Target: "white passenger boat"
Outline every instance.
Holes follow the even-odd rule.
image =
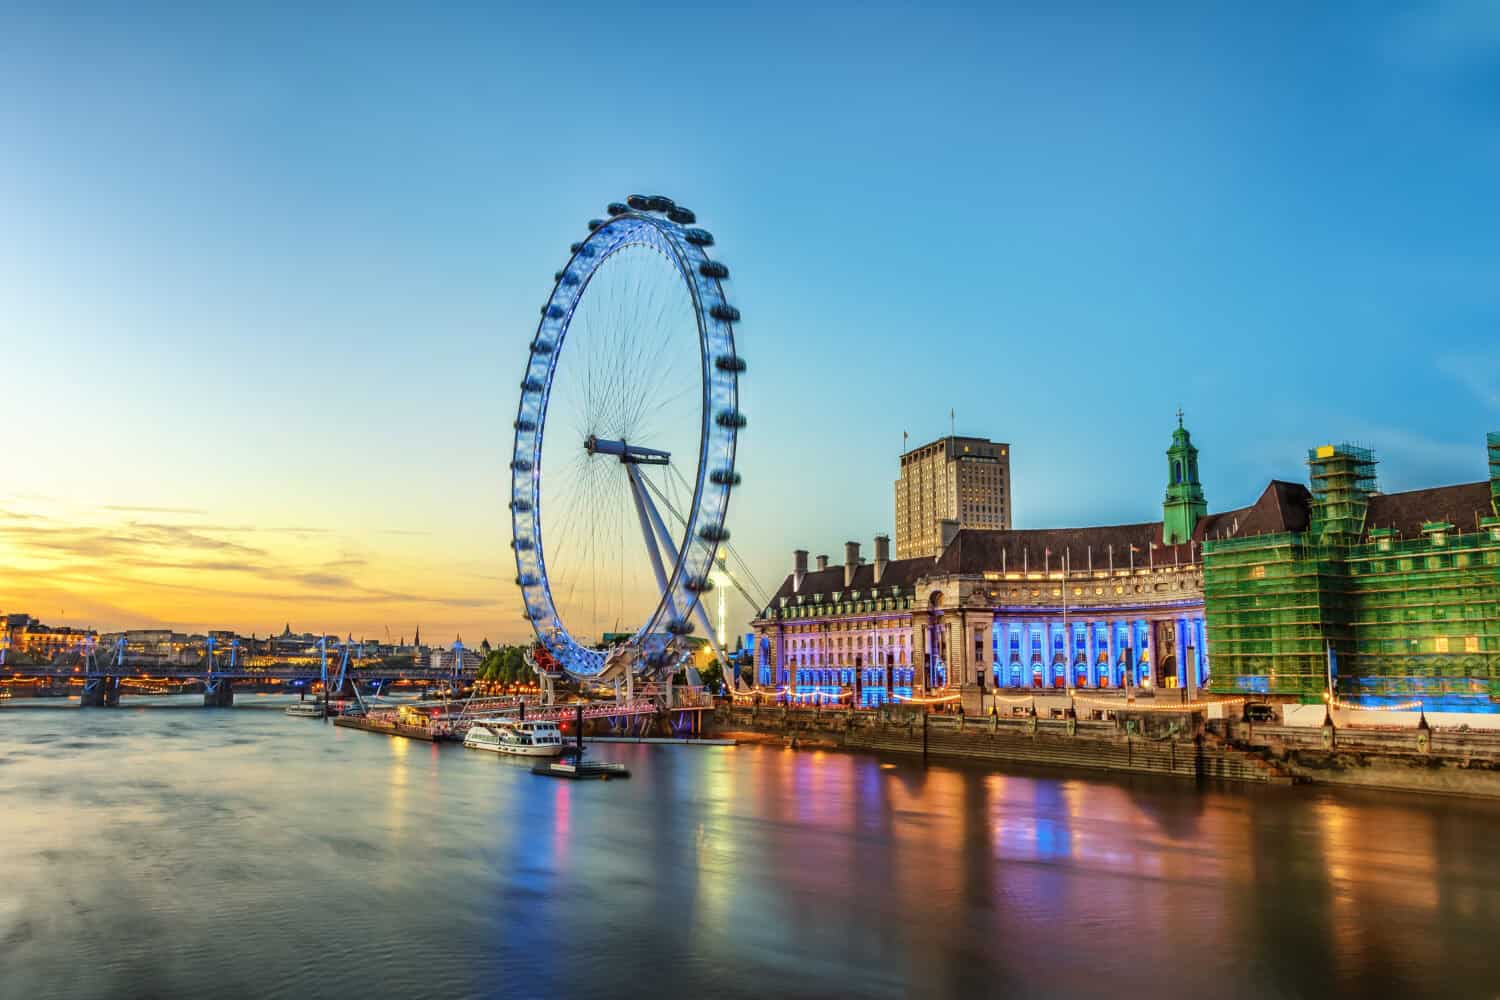
[[[317,701],[311,702],[300,702],[290,705],[284,710],[286,715],[295,717],[320,719],[324,717],[325,711],[323,704]]]
[[[543,721],[484,720],[471,726],[464,740],[464,747],[512,755],[531,757],[559,757],[563,750],[563,735],[556,723]]]

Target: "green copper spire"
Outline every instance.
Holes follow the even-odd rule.
[[[1178,427],[1173,431],[1172,444],[1167,453],[1169,478],[1163,509],[1163,544],[1181,544],[1190,540],[1197,521],[1206,515],[1207,508],[1199,477],[1197,457],[1198,452],[1182,422],[1183,414],[1180,408],[1177,413]]]

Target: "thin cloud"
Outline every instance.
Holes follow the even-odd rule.
[[[132,513],[162,514],[201,515],[208,512],[202,508],[186,508],[124,505],[105,505],[99,508],[106,511]]]
[[[1452,379],[1486,406],[1495,409],[1500,409],[1500,355],[1476,358],[1447,355],[1437,361],[1438,372]]]

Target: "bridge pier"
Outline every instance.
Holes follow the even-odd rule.
[[[228,679],[221,678],[209,680],[206,684],[203,702],[205,708],[227,708],[232,707],[234,702],[232,682]]]
[[[120,677],[98,675],[86,678],[85,683],[80,699],[80,707],[97,707],[101,708],[118,707],[120,696]]]

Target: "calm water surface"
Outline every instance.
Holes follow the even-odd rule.
[[[453,746],[434,747],[284,716],[250,695],[233,711],[188,708],[198,699],[153,699],[148,707],[80,711],[74,703],[0,708],[0,996],[618,996],[1164,996],[1500,996],[1500,808],[1485,802],[1095,779],[893,764],[871,757],[758,748],[605,747],[602,754],[629,762],[633,780],[575,784],[532,777],[521,764]]]

